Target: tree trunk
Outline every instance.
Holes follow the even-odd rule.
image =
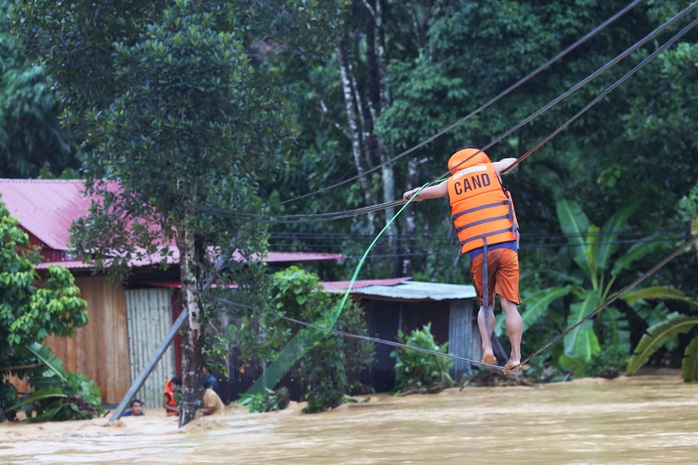
[[[203,381],[202,376],[204,341],[204,327],[201,323],[201,314],[203,310],[201,303],[199,292],[202,288],[203,259],[204,255],[192,231],[185,229],[182,240],[179,241],[182,290],[181,295],[183,306],[188,312],[188,317],[183,349],[182,366],[182,386],[181,390],[179,427],[184,426],[194,419],[197,411],[203,405]]]
[[[383,183],[383,202],[390,202],[395,200],[396,192],[394,167],[387,163],[390,159],[388,151],[382,138],[375,132],[376,122],[381,112],[390,106],[390,98],[387,86],[384,79],[387,74],[387,60],[385,50],[385,29],[382,15],[384,10],[381,0],[364,1],[373,19],[372,38],[372,45],[366,48],[375,56],[371,61],[375,63],[375,71],[372,75],[372,86],[376,89],[372,89],[369,95],[378,95],[378,111],[372,101],[371,106],[372,127],[374,132],[379,158],[382,165],[381,172]],[[391,276],[397,276],[400,272],[400,264],[397,223],[392,222],[387,230],[388,238],[388,250],[391,256]],[[386,224],[395,216],[396,210],[393,206],[385,210],[385,220]]]
[[[362,128],[360,124],[361,112],[356,110],[360,107],[361,98],[356,87],[356,82],[353,74],[352,67],[345,50],[346,44],[343,40],[337,47],[336,50],[340,70],[341,80],[347,116],[348,129],[345,132],[350,140],[355,165],[364,196],[364,200],[367,206],[375,203],[371,191],[370,180],[364,175],[365,171],[364,153],[361,134]],[[368,214],[369,228],[372,235],[374,232],[374,221],[375,213]]]
[[[404,234],[406,238],[403,243],[404,256],[402,262],[402,275],[407,276],[412,274],[412,257],[415,247],[416,223],[416,210],[413,204],[410,204],[405,211]],[[406,181],[408,188],[413,188],[419,186],[419,168],[422,161],[412,158],[408,164],[408,172]]]

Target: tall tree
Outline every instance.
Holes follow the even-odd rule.
[[[179,252],[183,305],[188,314],[183,362],[183,384],[180,425],[190,422],[201,403],[204,337],[207,324],[215,315],[215,307],[207,303],[206,292],[214,281],[239,283],[238,295],[251,290],[258,282],[259,257],[266,252],[266,226],[234,216],[213,216],[211,207],[258,214],[260,203],[256,194],[258,179],[282,165],[284,146],[292,139],[293,129],[284,115],[286,109],[263,59],[274,48],[321,50],[323,35],[334,29],[341,2],[307,2],[303,5],[280,2],[179,0],[146,5],[141,2],[104,1],[86,5],[77,1],[58,4],[40,0],[24,2],[18,21],[27,40],[32,40],[38,56],[45,57],[71,109],[75,127],[84,126],[85,145],[94,147],[85,164],[90,190],[104,199],[93,206],[90,218],[75,224],[74,243],[83,254],[96,253],[100,264],[124,270],[135,255],[173,253],[167,246],[175,243]],[[66,42],[60,51],[49,46],[59,40]],[[118,180],[118,187],[101,181]]]

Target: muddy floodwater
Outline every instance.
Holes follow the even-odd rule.
[[[0,425],[0,463],[7,464],[316,464],[640,464],[698,464],[698,384],[683,383],[676,374],[658,376],[621,377],[615,380],[589,379],[527,387],[515,387],[450,389],[440,394],[393,397],[384,394],[362,397],[359,403],[345,405],[333,411],[314,415],[301,414],[302,403],[278,413],[250,414],[235,405],[222,415],[200,419],[183,430],[176,428],[176,419],[168,418],[158,409],[147,410],[145,418],[127,417],[111,425],[105,419],[37,425],[24,423]]]

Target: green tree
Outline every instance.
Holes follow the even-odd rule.
[[[23,49],[11,32],[11,25],[8,18],[12,10],[13,1],[0,4],[0,177],[9,178],[21,178],[50,177],[59,175],[68,170],[70,176],[78,166],[76,151],[68,134],[61,126],[58,119],[61,109],[60,103],[52,87],[52,83],[43,65],[33,64],[24,56]]]
[[[0,380],[0,417],[8,407],[17,403],[16,391],[3,375],[12,374],[22,376],[28,373],[26,366],[36,361],[27,351],[26,347],[51,335],[69,337],[73,335],[74,329],[87,324],[86,302],[79,297],[79,289],[75,286],[73,277],[68,270],[58,266],[50,266],[46,278],[42,280],[33,266],[39,262],[38,252],[30,247],[28,235],[20,228],[16,219],[10,215],[4,204],[0,201],[0,364],[3,370]]]
[[[342,403],[344,395],[363,391],[367,388],[360,383],[359,374],[369,366],[374,357],[373,343],[360,339],[349,338],[346,340],[319,330],[309,329],[315,333],[309,339],[313,341],[306,346],[307,353],[300,359],[297,365],[298,371],[306,386],[307,413],[322,411],[336,407]],[[286,270],[273,274],[272,296],[273,312],[307,322],[318,322],[326,319],[326,315],[334,310],[341,301],[340,297],[323,291],[317,275],[306,272],[297,267],[293,266]],[[363,310],[358,303],[348,301],[337,319],[336,329],[352,334],[367,336],[367,331]],[[290,325],[288,336],[293,337],[300,331],[310,330],[296,325]],[[278,327],[284,328],[289,325],[276,323]]]
[[[182,371],[183,377],[181,426],[192,420],[202,398],[201,374],[207,325],[217,314],[204,293],[215,282],[239,284],[236,299],[258,300],[265,294],[257,289],[260,261],[266,247],[266,227],[262,223],[242,221],[240,217],[212,215],[212,209],[234,210],[241,214],[259,212],[260,202],[256,194],[259,179],[283,163],[283,147],[291,141],[293,130],[270,71],[263,61],[270,48],[319,51],[333,25],[342,2],[273,3],[250,1],[180,1],[148,3],[104,0],[91,5],[76,1],[59,3],[40,0],[21,1],[16,26],[35,55],[44,59],[70,112],[66,117],[91,150],[85,165],[90,192],[102,198],[93,207],[89,218],[77,222],[72,232],[75,245],[80,254],[97,256],[97,265],[125,272],[131,259],[157,252],[164,256],[173,252],[168,246],[175,243],[179,252],[183,305],[188,314]],[[116,186],[102,180],[119,181]]]

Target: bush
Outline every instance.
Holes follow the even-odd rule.
[[[630,356],[616,345],[610,345],[602,348],[598,353],[594,354],[588,364],[587,371],[587,375],[591,377],[599,377],[611,379],[619,376],[624,370],[628,363]]]
[[[288,389],[286,387],[282,387],[276,391],[266,389],[266,393],[260,393],[248,396],[243,398],[239,401],[240,405],[246,406],[250,412],[268,412],[286,409],[290,401],[290,397]]]
[[[398,360],[396,367],[397,372],[396,379],[396,392],[437,392],[455,384],[449,373],[453,365],[452,359],[409,349],[397,349],[390,354]],[[436,344],[430,331],[431,323],[418,330],[414,330],[407,338],[402,331],[398,331],[398,341],[403,344],[442,353],[447,353],[447,343],[440,347]]]

